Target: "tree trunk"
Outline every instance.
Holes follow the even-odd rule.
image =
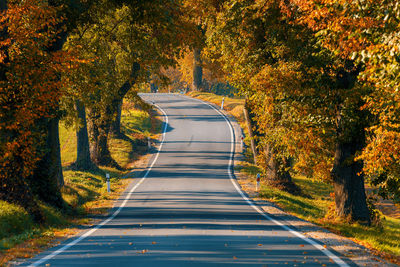
[[[111,132],[114,136],[118,137],[122,135],[121,130],[121,121],[122,111],[123,99],[121,99],[117,105],[116,108],[116,115],[111,125]]]
[[[290,159],[286,158],[279,158],[275,155],[273,150],[270,145],[264,145],[265,163],[266,177],[269,184],[277,188],[293,194],[297,195],[301,194],[301,190],[293,181],[289,169],[291,168],[290,163]]]
[[[60,189],[64,184],[61,162],[60,144],[59,137],[59,117],[48,119],[42,118],[42,126],[41,126],[45,133],[46,141],[41,151],[45,151],[45,154],[37,164],[34,173],[30,179],[30,184],[33,191],[40,199],[49,204],[58,208],[64,208],[65,204],[61,195]]]
[[[253,132],[251,119],[248,110],[248,103],[246,98],[244,106],[244,115],[246,122],[249,134],[253,156],[254,163],[257,164],[257,151]]]
[[[98,107],[98,109],[90,109],[88,115],[88,125],[90,145],[90,152],[92,161],[96,164],[99,165],[115,167],[119,169],[121,168],[115,160],[111,158],[111,154],[108,148],[108,137],[111,129],[112,119],[115,114],[118,104],[122,103],[123,99],[128,92],[130,90],[136,79],[140,69],[140,65],[136,62],[132,64],[131,73],[129,79],[120,87],[111,103],[110,103],[104,107]]]
[[[337,74],[336,108],[337,112],[336,123],[336,130],[337,138],[335,152],[334,164],[331,174],[334,184],[336,212],[340,217],[346,218],[352,221],[356,221],[368,225],[371,223],[369,210],[366,201],[366,197],[364,185],[364,178],[362,173],[363,163],[360,161],[355,161],[356,154],[365,147],[365,129],[367,125],[367,120],[365,111],[360,110],[364,103],[361,98],[357,101],[344,101],[340,91],[354,87],[361,67],[354,68],[353,62],[348,60],[344,69],[339,70]]]
[[[139,64],[135,62],[132,66],[130,77],[130,79],[125,82],[119,89],[116,96],[115,97],[111,104],[108,108],[108,113],[116,115],[110,127],[110,132],[116,136],[122,136],[121,129],[120,131],[121,122],[122,108],[123,100],[125,96],[129,91],[132,87],[137,77],[138,73],[140,69],[140,65]],[[156,87],[152,82],[151,85],[153,84],[155,89],[156,91],[157,89],[157,85]]]
[[[151,93],[157,93],[158,89],[157,85],[152,82],[150,82],[150,89]]]
[[[196,91],[200,91],[202,86],[202,79],[203,73],[201,57],[201,49],[197,48],[196,47],[193,51],[193,90]]]
[[[31,178],[32,189],[38,197],[49,204],[59,208],[65,208],[65,203],[61,195],[60,189],[64,184],[61,162],[61,154],[59,136],[59,112],[58,107],[48,114],[55,117],[50,119],[43,117],[41,121],[46,125],[40,126],[47,130],[47,134],[44,134],[45,146],[42,150],[45,154],[38,163],[34,172]],[[47,50],[49,52],[55,52],[61,50],[67,39],[67,32],[64,28],[65,22],[57,24],[57,28],[60,30],[55,40]],[[58,2],[54,1],[49,1],[49,5],[57,7],[60,6]]]
[[[368,225],[371,223],[369,210],[366,201],[366,197],[364,185],[364,178],[362,174],[362,170],[363,166],[362,162],[354,160],[356,153],[360,151],[364,146],[365,142],[365,131],[362,125],[352,127],[352,133],[344,132],[349,129],[349,125],[344,125],[342,118],[339,111],[338,120],[338,140],[336,146],[334,164],[331,175],[333,179],[335,196],[336,212],[340,217],[347,218],[351,221],[356,221]]]
[[[93,169],[95,167],[92,161],[91,162],[90,151],[88,133],[86,117],[85,107],[84,103],[77,99],[76,104],[75,104],[79,120],[79,127],[76,133],[77,137],[77,157],[76,161],[74,165],[77,170],[85,171]]]
[[[112,121],[109,114],[100,114],[93,110],[89,110],[88,117],[88,129],[90,144],[90,151],[91,159],[95,164],[103,166],[108,166],[112,167],[121,168],[115,161],[112,157],[108,147],[108,138]]]

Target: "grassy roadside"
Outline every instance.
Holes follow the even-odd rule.
[[[280,190],[269,187],[266,183],[262,184],[259,196],[261,199],[271,201],[285,211],[300,218],[311,222],[328,229],[335,233],[346,237],[375,251],[378,255],[400,265],[400,220],[387,216],[383,216],[382,227],[367,227],[357,224],[351,224],[338,220],[332,218],[334,202],[330,195],[333,191],[332,185],[300,176],[294,176],[293,180],[303,191],[308,193],[313,198],[308,198],[299,196],[295,196]],[[225,97],[224,104],[224,109],[236,118],[240,125],[246,132],[246,128],[243,115],[243,107],[244,101],[240,99],[233,99]],[[256,174],[261,171],[254,165],[247,162],[241,162],[234,168],[246,177],[246,183],[255,184]],[[189,96],[220,105],[222,101],[222,96],[200,92],[190,92]],[[245,137],[245,142],[248,141]]]
[[[76,136],[73,127],[67,128],[61,123],[60,128],[60,136],[61,152],[65,186],[62,190],[63,198],[72,208],[69,214],[63,214],[47,205],[41,204],[42,209],[46,216],[46,223],[39,226],[32,221],[24,209],[15,205],[0,201],[0,266],[6,265],[7,262],[16,258],[27,258],[51,246],[59,240],[77,232],[76,225],[81,224],[89,225],[94,222],[87,216],[98,214],[105,214],[112,206],[113,202],[125,189],[132,179],[122,179],[138,163],[145,164],[143,156],[147,151],[147,137],[156,138],[161,129],[161,120],[154,116],[150,116],[147,112],[136,109],[133,104],[127,103],[123,105],[122,118],[122,130],[127,136],[121,139],[111,138],[109,145],[112,156],[124,170],[119,170],[111,168],[101,167],[94,171],[86,172],[74,171],[69,167],[76,157]],[[111,193],[107,193],[105,179],[106,172],[111,175]]]
[[[224,97],[224,109],[234,116],[241,126],[244,126],[245,121],[244,120],[243,108],[244,104],[244,99],[236,98],[225,97],[217,95],[211,93],[201,92],[189,92],[188,95],[192,97],[196,98],[221,106],[222,100]],[[241,127],[244,128],[246,127]]]

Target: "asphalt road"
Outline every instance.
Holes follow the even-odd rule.
[[[166,113],[165,137],[159,151],[154,153],[153,164],[143,178],[136,179],[116,205],[109,218],[93,228],[86,231],[41,254],[24,264],[36,266],[211,266],[233,265],[256,266],[346,266],[352,263],[324,248],[323,244],[306,238],[277,219],[262,213],[260,209],[253,205],[239,189],[230,170],[232,162],[233,133],[228,122],[218,111],[203,103],[180,95],[158,94],[143,94],[143,98],[154,103]]]

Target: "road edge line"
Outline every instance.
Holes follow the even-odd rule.
[[[89,236],[106,224],[115,218],[120,212],[126,204],[128,200],[132,194],[143,182],[149,174],[158,158],[164,142],[165,140],[165,136],[168,126],[168,117],[164,110],[158,105],[154,104],[163,114],[165,119],[164,122],[164,126],[163,130],[161,143],[159,147],[156,155],[145,174],[141,179],[136,185],[132,187],[125,199],[115,212],[108,218],[97,225],[93,228],[72,241],[62,246],[62,247],[48,255],[27,266],[37,266],[49,260],[68,249],[75,245]]]
[[[245,201],[255,210],[261,215],[265,218],[271,221],[277,225],[290,232],[296,236],[302,239],[316,248],[322,252],[331,259],[338,265],[342,267],[349,267],[349,265],[345,262],[338,256],[333,253],[329,250],[301,233],[282,223],[276,220],[269,216],[261,209],[256,205],[243,193],[236,180],[232,171],[233,167],[233,161],[235,149],[234,145],[235,141],[234,136],[234,131],[229,118],[214,106],[202,100],[185,96],[186,97],[191,99],[196,100],[204,104],[209,106],[222,116],[225,120],[229,127],[231,136],[231,146],[230,157],[228,167],[228,173],[231,181],[235,188]]]

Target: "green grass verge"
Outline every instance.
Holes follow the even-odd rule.
[[[104,167],[88,172],[73,171],[69,166],[76,160],[76,136],[74,127],[67,128],[62,122],[60,126],[60,139],[61,153],[65,185],[62,191],[63,198],[72,208],[71,214],[61,214],[58,210],[43,204],[39,204],[46,217],[46,222],[42,225],[35,224],[25,210],[18,206],[0,200],[0,266],[12,258],[16,245],[28,240],[36,240],[29,245],[36,246],[45,246],[52,238],[72,224],[89,222],[86,215],[103,213],[111,207],[112,203],[126,187],[130,180],[120,179],[126,174],[135,158],[147,152],[147,136],[153,137],[161,131],[161,121],[150,116],[147,112],[135,109],[133,104],[128,103],[123,106],[122,119],[122,129],[127,137],[121,139],[111,138],[109,145],[112,156],[124,170],[120,170]],[[110,173],[112,193],[107,193],[105,179],[105,173]],[[29,256],[29,253],[25,254],[15,253],[19,256]]]
[[[56,209],[42,203],[39,203],[40,207],[46,218],[46,222],[42,225],[38,225],[34,223],[29,215],[22,207],[2,201],[0,201],[0,252],[7,250],[28,239],[34,238],[44,234],[49,235],[49,231],[53,229],[62,227],[70,224],[67,217],[62,214]]]
[[[316,180],[297,175],[293,177],[293,181],[305,192],[312,197],[296,196],[269,186],[265,183],[262,183],[259,195],[260,198],[273,202],[285,211],[298,217],[326,228],[334,232],[353,239],[364,245],[377,251],[391,254],[383,256],[390,258],[390,255],[400,256],[400,220],[385,216],[382,218],[382,227],[368,227],[357,224],[352,224],[339,220],[331,219],[332,210],[334,203],[330,194],[334,191],[332,185]],[[261,171],[258,167],[248,163],[244,163],[236,167],[238,171],[242,172],[255,181],[257,173]]]

